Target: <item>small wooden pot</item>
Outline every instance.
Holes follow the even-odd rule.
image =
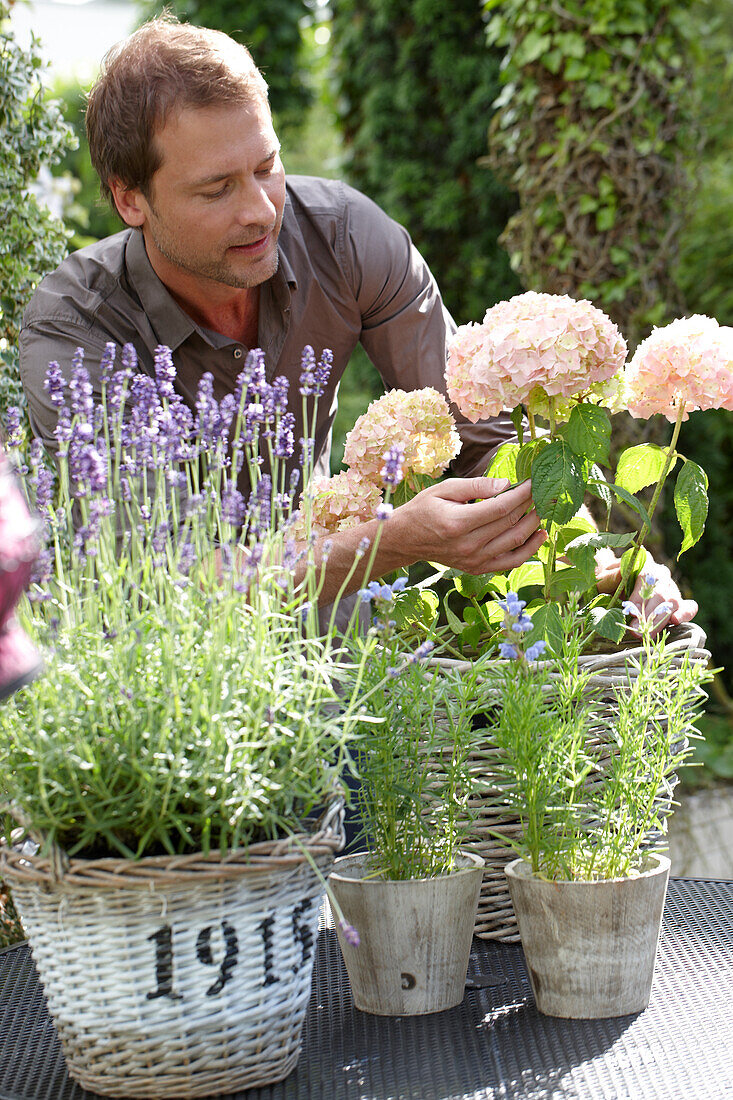
[[[508,864],[505,870],[537,1009],[546,1015],[579,1019],[614,1017],[642,1011],[649,1003],[670,865],[670,859],[658,853],[648,853],[645,871],[634,877],[596,881],[547,881],[533,875],[528,863],[518,859]]]
[[[356,1007],[368,1013],[390,1016],[431,1014],[453,1007],[462,1002],[484,862],[478,855],[460,852],[452,873],[434,878],[395,881],[368,877],[368,853],[358,853],[337,859],[328,883],[347,921],[360,935],[358,947],[347,941],[337,919],[336,927]]]

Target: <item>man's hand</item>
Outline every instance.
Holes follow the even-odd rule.
[[[653,634],[665,626],[679,624],[691,621],[697,613],[699,607],[695,601],[684,599],[668,568],[655,562],[647,552],[646,566],[637,579],[634,589],[628,602],[634,604],[645,617],[653,622]],[[607,549],[596,553],[596,576],[599,591],[611,594],[616,591],[621,579],[620,563],[611,550]],[[646,586],[645,577],[655,577],[653,594],[644,600],[641,590]],[[628,626],[632,632],[639,633],[639,615],[629,620]]]
[[[391,545],[400,548],[410,563],[421,560],[433,561],[473,574],[504,571],[517,567],[534,555],[547,536],[533,507],[529,480],[511,489],[506,479],[475,477],[463,479],[450,479],[425,489],[394,512],[382,535],[385,552]]]

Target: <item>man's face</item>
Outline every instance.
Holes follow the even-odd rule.
[[[183,273],[202,281],[201,289],[205,292],[211,281],[233,288],[252,288],[270,278],[278,268],[277,245],[285,201],[285,176],[268,107],[258,98],[249,104],[202,108],[188,107],[171,115],[154,139],[163,158],[160,168],[154,173],[148,198],[140,200],[146,216],[143,228],[152,263],[161,276]]]

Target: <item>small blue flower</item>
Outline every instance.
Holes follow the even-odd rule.
[[[622,601],[622,610],[625,616],[636,618],[639,616],[639,609],[632,601]]]
[[[527,648],[525,656],[528,661],[534,661],[543,653],[546,647],[546,642],[543,640],[539,640]]]
[[[513,660],[518,659],[519,653],[516,647],[508,643],[500,643],[499,648],[501,658]]]
[[[392,585],[392,589],[393,593],[395,593],[403,591],[407,585],[408,582],[407,577],[398,577]]]

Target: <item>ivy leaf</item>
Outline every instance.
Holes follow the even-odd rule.
[[[674,505],[684,536],[681,548],[677,556],[677,561],[683,553],[697,543],[703,533],[708,510],[708,479],[704,470],[692,460],[686,460],[677,478],[674,493]]]
[[[582,460],[564,440],[558,440],[547,445],[535,459],[532,469],[532,494],[536,510],[539,517],[561,525],[570,520],[579,509],[583,501],[585,487],[582,475]]]
[[[627,449],[619,456],[616,473],[616,483],[634,494],[649,485],[657,483],[664,467],[667,455],[665,449],[653,444],[645,443]]]
[[[561,435],[577,455],[584,456],[594,462],[608,464],[610,455],[611,421],[605,409],[594,405],[582,403],[573,408],[568,422],[561,430]]]

